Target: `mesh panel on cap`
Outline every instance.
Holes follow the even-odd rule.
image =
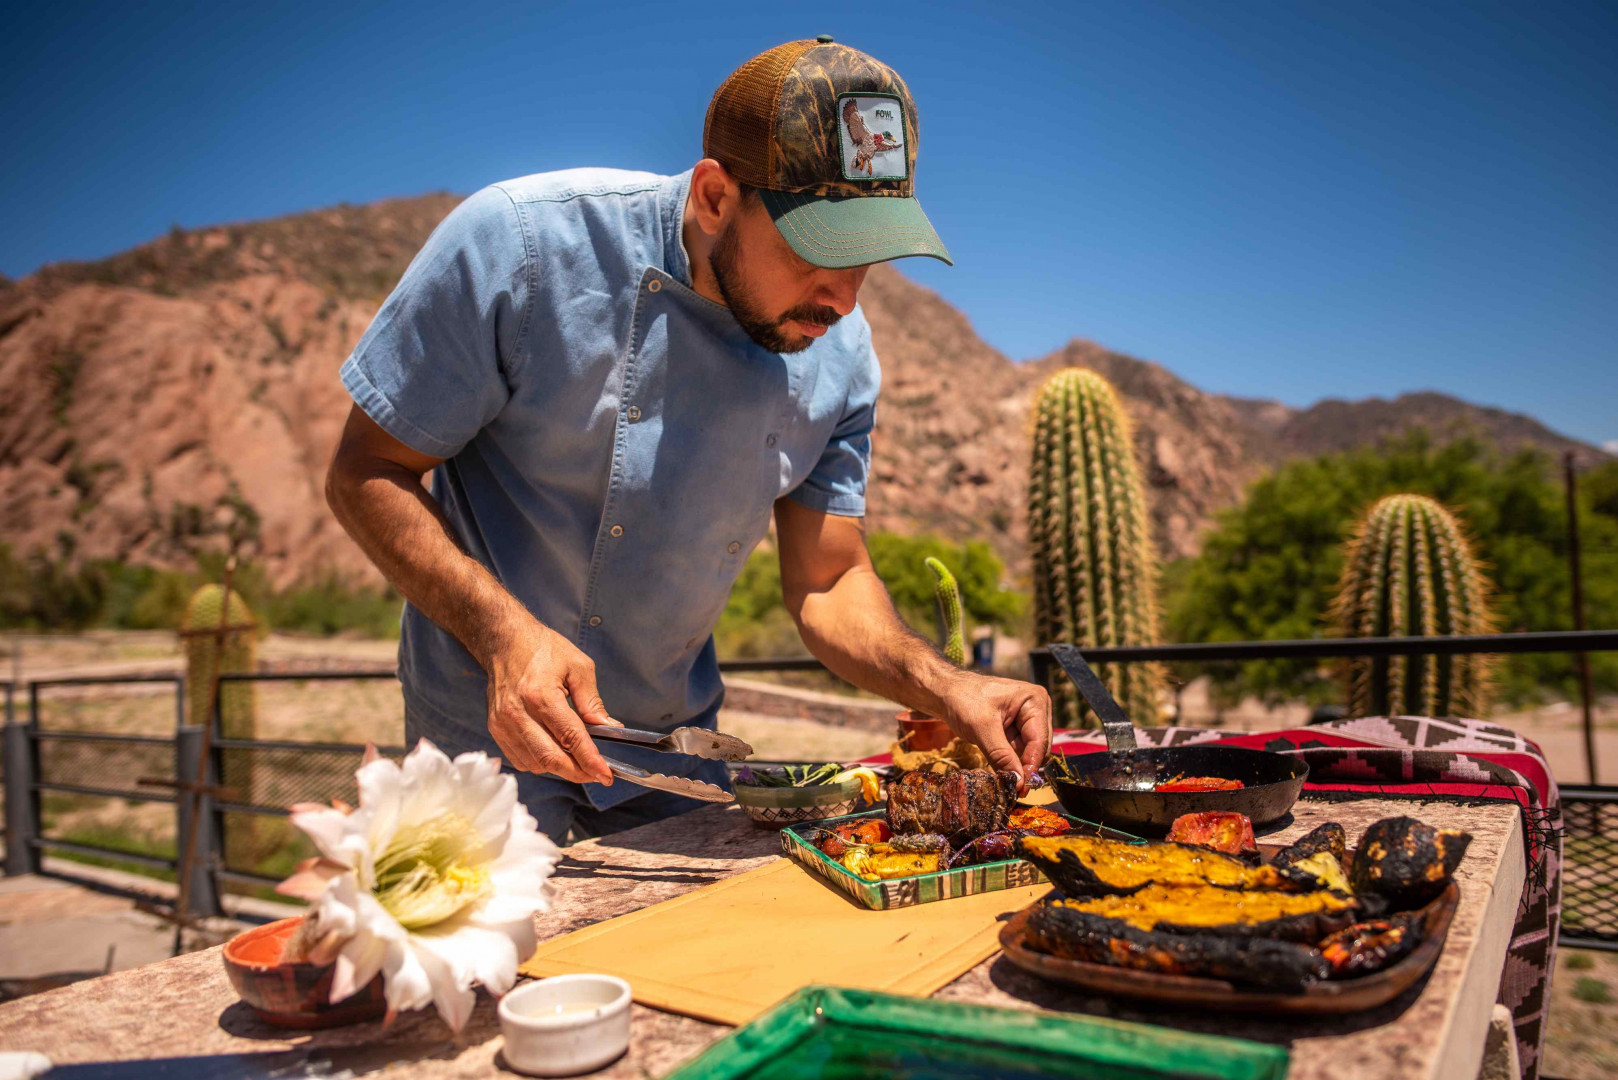
[[[721,162],[737,180],[755,187],[772,188],[773,145],[781,84],[789,71],[803,53],[817,44],[809,39],[780,45],[747,61],[722,84],[711,100],[705,123],[703,154]]]

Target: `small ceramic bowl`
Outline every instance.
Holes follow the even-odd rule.
[[[499,999],[498,1014],[504,1041],[503,1055],[508,1066],[527,1075],[547,1077],[571,1076],[599,1069],[625,1053],[629,1040],[631,988],[628,981],[610,975],[572,974],[545,978],[516,988]]]
[[[734,784],[735,799],[755,824],[778,829],[788,825],[846,815],[855,812],[863,802],[861,782],[857,776],[838,783],[799,787]]]
[[[281,962],[286,942],[297,932],[301,917],[292,917],[250,929],[227,942],[222,951],[227,974],[238,995],[264,1023],[279,1027],[309,1029],[330,1027],[377,1019],[387,1012],[381,976],[352,996],[333,1005],[329,1000],[335,965]]]

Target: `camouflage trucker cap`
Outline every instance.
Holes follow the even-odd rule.
[[[860,51],[834,43],[829,34],[816,39],[784,43],[747,61],[720,86],[709,104],[704,131],[704,154],[722,163],[735,179],[758,189],[779,231],[798,255],[814,265],[830,268],[852,267],[922,254],[953,263],[913,194],[918,130],[915,108],[907,86],[895,71]]]

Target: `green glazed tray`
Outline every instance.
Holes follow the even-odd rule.
[[[975,894],[1045,883],[1048,879],[1032,864],[1018,858],[917,875],[877,881],[861,878],[822,852],[799,833],[799,829],[831,827],[841,823],[870,818],[886,818],[885,808],[788,827],[781,832],[783,855],[796,860],[862,905],[874,910],[887,910]],[[1073,834],[1144,843],[1144,839],[1061,813],[1073,828]]]
[[[876,1076],[908,1080],[1053,1080],[1059,1078],[1114,1080],[1284,1080],[1290,1054],[1283,1047],[1100,1018],[1008,1009],[821,986],[808,986],[730,1034],[672,1074],[666,1080],[847,1080]]]

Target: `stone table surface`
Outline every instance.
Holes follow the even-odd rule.
[[[1028,976],[996,954],[939,991],[938,997],[1005,1007],[1076,1012],[1284,1044],[1292,1050],[1291,1080],[1391,1077],[1475,1077],[1525,872],[1520,816],[1515,806],[1377,799],[1322,801],[1306,798],[1298,803],[1289,824],[1264,839],[1285,842],[1330,819],[1343,823],[1352,842],[1375,819],[1409,813],[1437,826],[1462,826],[1475,837],[1457,875],[1461,900],[1443,952],[1431,974],[1389,1005],[1366,1013],[1330,1018],[1245,1016],[1160,1009],[1120,1000],[1105,1000]],[[290,1033],[263,1025],[236,999],[216,948],[87,981],[0,1006],[0,1050],[38,1050],[59,1063],[263,1054],[264,1072],[304,1059],[323,1062],[315,1071],[363,1073],[393,1063],[387,1075],[416,1080],[490,1075],[505,1070],[494,1003],[483,993],[465,1031],[455,1040],[430,1009],[400,1017],[388,1031],[374,1022],[315,1033]],[[557,902],[538,922],[544,940],[678,895],[779,858],[777,835],[752,826],[737,807],[715,807],[567,848],[557,872]],[[617,1078],[660,1077],[705,1048],[729,1028],[634,1004],[630,1052],[595,1076]]]

